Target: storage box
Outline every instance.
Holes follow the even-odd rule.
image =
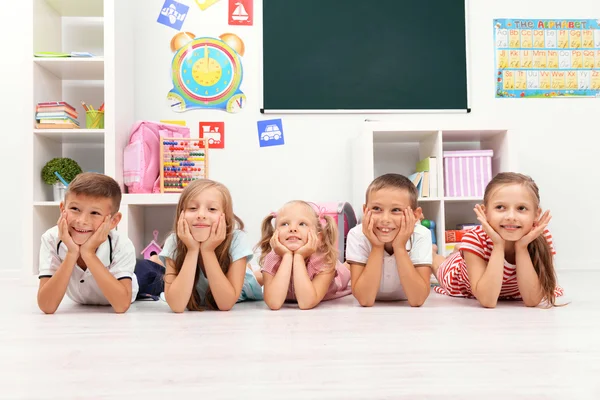
[[[483,197],[486,186],[492,178],[492,172],[491,163],[493,154],[493,150],[475,150],[471,151],[446,151],[443,153],[444,163],[444,176],[445,196],[450,197],[464,197],[466,196]]]
[[[458,230],[446,230],[445,233],[445,241],[448,243],[452,243],[461,242],[462,239],[465,233],[469,232],[468,231]]]

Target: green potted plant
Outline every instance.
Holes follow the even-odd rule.
[[[45,183],[53,186],[53,193],[54,201],[62,201],[66,190],[66,186],[55,173],[56,172],[68,183],[72,181],[82,170],[77,162],[70,158],[60,157],[62,158],[54,158],[46,163],[41,172],[42,178]]]

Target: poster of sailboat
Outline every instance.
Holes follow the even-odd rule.
[[[253,25],[253,0],[229,0],[229,25]]]

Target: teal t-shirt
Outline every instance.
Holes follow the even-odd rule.
[[[246,256],[246,262],[249,262],[253,256],[253,252],[246,235],[243,231],[237,229],[233,231],[233,237],[229,252],[232,263]],[[263,299],[262,290],[251,270],[250,272],[247,267],[242,292],[238,301],[251,300],[259,300]],[[166,257],[175,260],[177,255],[176,246],[176,234],[172,233],[166,240],[162,250],[159,256],[164,265],[166,266]],[[209,285],[208,281],[201,269],[200,271],[196,289],[199,294],[201,301],[201,306],[206,306],[205,301],[206,293],[208,289]]]

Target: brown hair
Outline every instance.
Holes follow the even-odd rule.
[[[553,262],[553,257],[551,248],[543,234],[539,236],[528,245],[528,250],[533,265],[538,277],[544,298],[550,306],[555,306],[555,291],[557,280]],[[505,172],[496,175],[488,184],[485,190],[484,197],[484,205],[487,205],[491,197],[500,187],[504,186],[517,184],[526,187],[532,193],[536,208],[535,213],[539,209],[540,203],[539,189],[537,185],[531,177],[519,173]]]
[[[418,207],[417,198],[418,200],[418,190],[411,180],[402,175],[394,173],[390,173],[379,176],[371,182],[366,191],[366,202],[367,204],[370,193],[386,188],[401,189],[405,190],[408,192],[410,200],[410,207],[415,211]]]
[[[222,196],[222,203],[226,226],[226,238],[215,250],[218,262],[224,274],[227,274],[232,260],[229,251],[233,238],[233,233],[236,228],[242,230],[244,227],[242,220],[233,213],[232,199],[229,191],[223,184],[207,179],[199,179],[191,182],[182,192],[180,196],[176,211],[173,230],[177,233],[177,226],[179,217],[189,201],[199,195],[202,191],[213,188],[219,191]],[[200,252],[199,254],[196,272],[194,279],[193,290],[187,308],[192,311],[200,311],[204,309],[201,306],[201,299],[196,287],[199,278],[200,270],[203,266],[203,262]],[[176,241],[176,256],[174,263],[175,275],[178,275],[181,269],[187,253],[187,248],[181,239],[177,236]],[[211,291],[210,286],[206,293],[205,302],[212,309],[218,308]]]
[[[103,174],[91,172],[85,172],[77,175],[69,184],[65,196],[65,200],[70,194],[83,195],[98,198],[107,198],[112,200],[113,204],[112,210],[113,214],[119,211],[122,195],[121,189],[118,183],[112,178]]]
[[[335,268],[337,261],[338,251],[335,245],[336,243],[338,232],[337,226],[333,218],[327,215],[323,216],[325,220],[324,226],[319,219],[319,216],[311,204],[301,200],[294,200],[285,204],[279,211],[283,210],[287,206],[297,204],[305,205],[310,211],[312,217],[314,217],[314,223],[318,234],[321,233],[320,245],[316,252],[325,255],[326,264],[330,267],[321,272],[329,272]],[[273,221],[277,216],[273,213],[263,219],[261,231],[262,231],[262,238],[255,248],[260,248],[261,254],[258,265],[263,266],[263,262],[268,253],[272,250],[270,242],[275,230]]]

